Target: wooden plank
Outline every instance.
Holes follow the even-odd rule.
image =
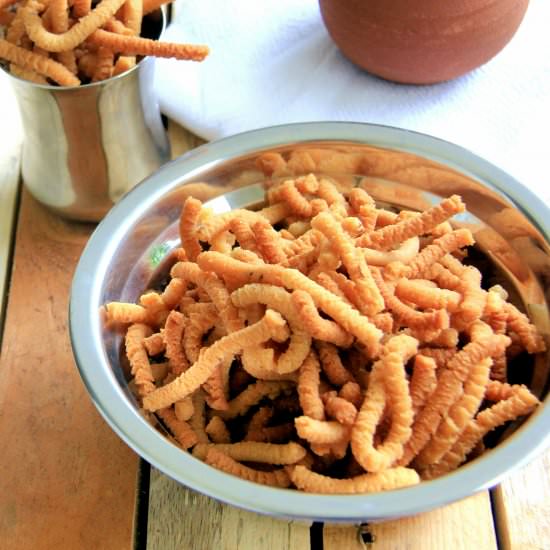
[[[147,550],[189,550],[214,548],[224,550],[310,550],[309,528],[308,524],[274,519],[228,506],[186,488],[152,468],[151,473],[147,543]]]
[[[324,550],[365,550],[365,542],[370,541],[367,547],[371,550],[439,550],[448,548],[455,550],[469,550],[473,548],[480,550],[496,550],[497,544],[494,529],[489,495],[487,491],[450,505],[419,515],[398,520],[369,524],[362,529],[366,534],[364,543],[359,535],[357,526],[324,525]]]
[[[526,467],[507,478],[501,485],[494,490],[494,500],[497,530],[502,550],[509,550],[519,549],[526,550],[538,550],[550,547],[550,450],[541,456]]]
[[[5,296],[7,288],[7,279],[9,271],[9,263],[12,239],[12,233],[15,215],[17,193],[19,186],[20,158],[22,138],[22,132],[21,123],[15,98],[8,81],[8,77],[0,69],[0,120],[2,120],[2,132],[0,132],[0,203],[1,207],[0,226],[0,317],[3,313],[5,306]]]
[[[168,135],[171,146],[171,152],[172,160],[192,149],[206,142],[204,140],[196,136],[184,128],[170,120],[168,127]]]
[[[133,547],[138,458],[114,433],[102,419],[90,400],[73,361],[67,327],[67,313],[71,279],[76,263],[93,227],[88,225],[65,222],[48,212],[24,191],[17,230],[13,272],[7,310],[0,371],[0,440],[5,443],[0,454],[0,544],[3,550],[33,550],[57,548],[74,548],[129,549]]]

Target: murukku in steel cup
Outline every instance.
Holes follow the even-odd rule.
[[[128,71],[106,80],[74,87],[65,87],[37,84],[9,75],[20,110],[24,133],[22,157],[22,175],[25,186],[37,200],[63,217],[83,221],[100,221],[122,195],[169,160],[170,149],[153,86],[155,58],[145,57]],[[144,18],[142,36],[158,39],[165,28],[165,14],[160,9]]]

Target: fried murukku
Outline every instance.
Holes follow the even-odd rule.
[[[379,472],[392,466],[403,454],[405,445],[411,436],[414,416],[405,369],[405,364],[418,350],[418,340],[405,335],[391,337],[383,347],[381,359],[374,364],[364,401],[352,429],[351,438],[352,451],[357,461],[369,472]],[[375,449],[374,440],[376,429],[382,418],[386,405],[390,405],[391,426],[382,443]]]
[[[228,356],[232,356],[249,346],[258,345],[274,336],[281,337],[288,333],[286,323],[278,313],[268,310],[262,320],[253,325],[227,335],[210,346],[191,367],[170,383],[151,392],[144,400],[145,410],[154,411],[166,407],[190,394],[204,383],[222,360]]]
[[[538,399],[525,387],[519,386],[509,398],[498,402],[478,413],[476,417],[470,422],[460,435],[460,437],[453,447],[436,463],[422,472],[422,477],[429,479],[440,476],[454,469],[460,465],[483,437],[489,432],[508,421],[513,420],[530,413],[539,403]]]
[[[284,444],[278,444],[250,441],[224,444],[199,444],[193,450],[192,454],[197,458],[204,460],[210,449],[215,449],[222,452],[236,461],[254,462],[278,465],[284,465],[295,464],[304,458],[306,454],[305,448],[295,442],[291,442]]]
[[[76,86],[80,84],[80,80],[69,70],[63,65],[53,60],[34,53],[10,43],[6,40],[0,38],[0,57],[18,66],[52,79],[55,82],[63,86]]]
[[[191,198],[184,205],[181,221],[183,249],[173,255],[172,277],[163,291],[148,291],[139,298],[140,305],[115,303],[105,307],[105,319],[111,324],[131,327],[126,336],[132,387],[146,411],[154,411],[179,444],[210,465],[252,481],[322,493],[349,493],[395,489],[443,474],[485,450],[484,436],[498,425],[529,413],[539,402],[526,387],[506,382],[510,359],[523,352],[538,353],[545,349],[544,341],[527,316],[509,303],[507,293],[499,287],[482,288],[480,270],[463,262],[462,248],[474,243],[470,230],[454,228],[448,218],[465,207],[458,197],[452,197],[422,213],[403,211],[397,214],[377,207],[371,197],[362,189],[340,190],[338,182],[329,179],[308,176],[274,181],[267,194],[272,204],[259,212],[239,211],[215,216]],[[274,158],[274,170],[288,170],[284,156]],[[179,353],[191,365],[172,370]],[[306,156],[294,162],[315,162],[315,156]]]
[[[260,303],[281,313],[288,323],[291,330],[290,341],[287,349],[275,360],[274,351],[270,348],[247,349],[243,356],[243,364],[245,368],[248,361],[259,361],[267,370],[281,374],[292,373],[300,367],[309,353],[312,340],[310,334],[301,328],[300,319],[292,302],[290,293],[282,288],[272,285],[250,284],[242,287],[231,294],[231,299],[234,305],[239,308],[245,307],[256,303]]]
[[[370,270],[363,255],[357,249],[351,239],[342,228],[342,227],[329,213],[321,213],[312,219],[312,227],[324,234],[334,251],[341,259],[346,269],[351,280],[355,283],[356,291],[361,298],[362,303],[365,309],[364,313],[369,316],[372,316],[384,309],[384,301],[377,286],[374,281]]]
[[[419,410],[422,409],[427,400],[433,392],[437,384],[436,370],[437,366],[435,360],[425,355],[418,353],[415,357],[412,374],[409,383],[409,389],[413,413],[415,417]]]
[[[291,295],[292,302],[301,321],[306,330],[310,333],[312,337],[318,340],[329,342],[337,346],[344,347],[349,347],[352,343],[353,337],[340,326],[334,322],[321,317],[311,297],[306,291],[296,290]]]
[[[401,467],[391,468],[379,473],[367,473],[351,478],[338,479],[314,472],[302,465],[296,465],[288,469],[291,481],[300,489],[306,492],[326,494],[353,494],[385,491],[415,485],[421,481],[416,470]]]
[[[277,487],[284,488],[290,486],[290,480],[284,469],[276,470],[270,472],[261,470],[256,470],[239,463],[226,454],[214,448],[210,448],[205,458],[205,462],[210,465],[227,473],[234,475],[243,479],[261,484]]]

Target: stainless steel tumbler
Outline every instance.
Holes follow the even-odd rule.
[[[24,133],[22,157],[22,170],[23,182],[36,199],[63,217],[84,221],[99,221],[124,193],[169,160],[170,150],[153,87],[154,58],[145,57],[130,71],[104,81],[73,87],[62,87],[37,84],[9,75],[20,109]],[[157,39],[164,28],[164,14],[159,10],[148,24],[157,28],[151,34]]]

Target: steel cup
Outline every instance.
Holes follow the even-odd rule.
[[[73,87],[62,87],[37,84],[9,75],[20,110],[24,133],[22,157],[22,175],[25,186],[36,199],[63,217],[83,221],[99,221],[122,195],[169,160],[170,148],[153,88],[154,58],[146,57],[129,71],[104,81]],[[157,39],[165,29],[165,18],[160,10],[144,19],[144,36]]]

